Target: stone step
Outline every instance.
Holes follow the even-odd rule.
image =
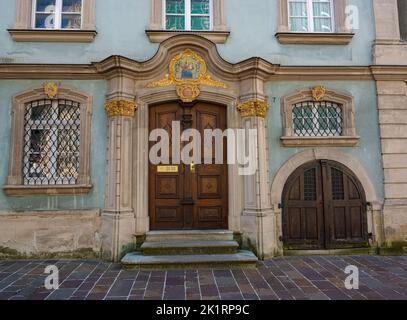
[[[122,264],[125,269],[178,269],[215,268],[238,268],[243,267],[252,268],[256,267],[257,258],[251,251],[239,251],[234,254],[214,254],[192,255],[169,255],[147,256],[140,253],[129,253],[121,260]]]
[[[177,231],[172,230],[170,231],[151,231],[147,232],[145,242],[155,242],[178,241],[233,241],[234,239],[233,231],[225,230],[175,230]]]
[[[316,250],[284,250],[284,256],[308,256],[337,255],[372,255],[376,254],[376,249],[374,248],[345,248],[343,249],[338,249]]]
[[[172,241],[158,242],[144,242],[140,249],[144,255],[174,255],[219,254],[233,254],[238,252],[239,244],[235,241],[183,241],[175,240],[177,241],[170,240]]]

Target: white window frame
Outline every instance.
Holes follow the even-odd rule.
[[[54,16],[55,14],[54,28],[37,28],[36,25],[37,4],[37,0],[33,0],[32,3],[32,27],[33,29],[42,30],[81,30],[83,27],[84,6],[84,2],[85,1],[81,0],[81,13],[80,11],[81,19],[81,25],[80,29],[70,29],[62,28],[61,23],[62,25],[62,13],[63,15],[62,8],[63,0],[55,0],[55,9]],[[37,12],[40,13],[42,12]]]
[[[288,2],[288,25],[290,32],[307,33],[312,33],[316,32],[314,28],[314,21],[313,4],[314,0],[307,0],[303,1],[297,0],[287,0]],[[302,17],[296,16],[292,16],[290,10],[290,2],[306,2],[307,18],[308,30],[306,31],[298,31],[292,30],[291,25],[291,18],[304,18],[301,16]],[[317,31],[317,33],[334,33],[336,28],[335,25],[335,13],[334,0],[328,0],[330,1],[325,1],[330,3],[331,13],[331,31],[327,32],[319,31]]]
[[[214,21],[214,17],[213,10],[214,12],[213,4],[213,0],[209,0],[209,10],[210,26],[208,30],[191,30],[191,18],[195,16],[204,16],[201,14],[191,14],[191,0],[185,0],[185,14],[179,14],[179,16],[184,16],[185,18],[185,22],[184,31],[194,31],[198,32],[213,31]],[[169,30],[165,27],[167,26],[166,19],[167,15],[166,8],[166,0],[162,0],[162,8],[163,12],[162,17],[163,15],[163,22],[162,20],[164,30]],[[179,31],[183,31],[181,30],[176,30]],[[177,14],[173,14],[174,16]]]
[[[24,128],[25,137],[23,138],[31,142],[31,134],[32,130],[51,130],[52,147],[48,155],[50,159],[48,166],[50,176],[55,178],[56,185],[76,185],[78,178],[76,177],[56,177],[56,168],[51,165],[52,163],[56,163],[58,158],[57,145],[59,130],[64,129],[67,124],[72,126],[76,125],[78,128],[81,124],[81,117],[77,120],[55,120],[52,126],[48,124],[47,120],[41,122],[36,120],[32,120],[31,117],[32,107],[30,113],[30,119]],[[24,185],[36,185],[37,178],[31,178],[28,169],[29,160],[32,153],[33,152],[24,150],[23,169],[23,178],[27,183]],[[51,100],[51,111],[53,118],[58,119],[59,106],[59,100]],[[80,157],[82,156],[80,153],[80,145],[77,152],[78,165],[77,163],[77,172],[79,175]],[[80,137],[80,144],[82,143],[81,138],[81,132],[79,128],[78,136]],[[26,126],[29,126],[30,130],[27,134],[26,130]],[[78,103],[79,113],[80,111],[80,103]],[[73,184],[71,180],[75,178],[75,182]],[[51,178],[45,177],[47,181]],[[43,185],[49,185],[48,183]],[[72,100],[71,100],[73,102],[77,102]]]

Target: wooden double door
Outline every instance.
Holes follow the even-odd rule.
[[[359,181],[350,170],[335,161],[316,161],[305,165],[296,170],[290,177],[285,186],[283,194],[283,241],[286,249],[327,249],[361,247],[368,245],[366,204],[364,191]]]
[[[205,147],[204,140],[204,129],[219,129],[223,130],[227,129],[226,114],[226,107],[219,105],[200,102],[189,105],[181,104],[177,102],[173,102],[150,107],[149,114],[149,129],[164,129],[169,134],[169,164],[163,164],[155,165],[149,162],[149,203],[150,225],[152,230],[214,229],[228,229],[228,185],[227,146],[226,139],[223,140],[223,164],[215,164],[215,139],[212,140],[212,146],[213,164],[204,164]],[[181,133],[188,129],[196,129],[201,140],[201,164],[186,164],[182,162],[173,161],[179,154],[173,154],[173,144],[178,144],[179,136],[177,125],[178,123]],[[181,142],[178,149],[182,150],[190,142]],[[150,142],[150,148],[156,143]]]

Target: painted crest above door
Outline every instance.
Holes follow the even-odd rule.
[[[152,82],[146,85],[149,88],[164,87],[166,86],[175,85],[177,94],[183,102],[192,102],[200,95],[200,85],[204,85],[221,88],[227,88],[226,84],[216,80],[212,79],[208,72],[206,63],[202,56],[190,49],[185,49],[185,50],[175,55],[171,60],[169,66],[169,73],[161,80]]]

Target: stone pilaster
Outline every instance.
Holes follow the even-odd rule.
[[[237,108],[242,117],[243,130],[253,129],[257,131],[256,139],[247,141],[246,145],[254,143],[255,149],[255,161],[256,169],[253,175],[244,175],[244,210],[242,218],[242,227],[248,246],[255,251],[260,258],[265,258],[273,256],[277,245],[275,240],[276,236],[276,229],[274,216],[271,208],[270,195],[269,172],[267,135],[267,122],[266,118],[268,107],[268,103],[264,100],[254,99],[250,99],[240,103]]]
[[[109,90],[105,107],[108,118],[108,142],[107,177],[105,203],[105,208],[102,215],[102,247],[104,257],[117,262],[125,252],[132,249],[135,231],[135,220],[134,209],[132,206],[132,180],[133,158],[133,120],[137,107],[133,93],[130,79],[112,79],[109,83]]]
[[[383,221],[385,237],[385,241],[389,244],[395,241],[405,240],[407,236],[407,135],[406,131],[407,125],[407,86],[405,81],[377,81],[378,99],[379,117],[384,173],[384,182],[385,200],[383,212]]]

